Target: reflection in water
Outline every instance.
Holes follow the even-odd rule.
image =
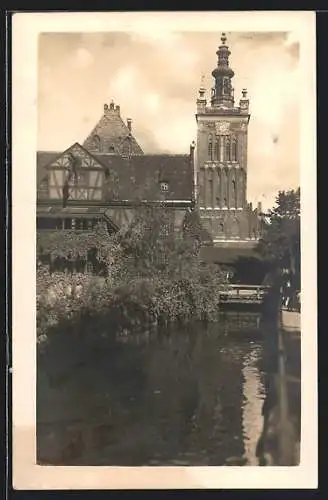
[[[55,337],[38,357],[37,427],[38,449],[38,461],[42,463],[76,465],[118,465],[129,466],[152,465],[225,465],[254,464],[255,446],[262,425],[261,411],[263,389],[257,364],[262,352],[261,341],[254,342],[254,318],[247,324],[247,316],[234,322],[224,317],[219,325],[203,326],[196,325],[188,331],[174,330],[165,334],[158,333],[148,336],[135,336],[124,343],[108,343],[87,335],[79,335],[78,340],[64,334]]]
[[[242,370],[244,378],[243,391],[244,396],[243,407],[243,431],[245,452],[245,456],[247,460],[247,465],[254,466],[259,465],[256,455],[256,447],[262,431],[263,419],[261,414],[263,402],[265,395],[263,384],[261,380],[259,370],[257,364],[261,356],[262,348],[258,344],[245,356]]]

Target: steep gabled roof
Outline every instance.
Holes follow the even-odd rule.
[[[103,155],[98,155],[94,155],[108,170],[108,188],[105,202],[114,198],[121,200],[136,200],[140,199],[150,201],[161,200],[191,201],[193,197],[193,173],[190,155],[165,155],[167,154],[131,156],[130,158],[123,158],[119,156]],[[167,192],[161,192],[160,187],[161,182],[169,183]],[[113,192],[113,186],[111,172],[116,177],[116,192]]]
[[[104,109],[104,113],[97,124],[85,140],[82,146],[92,153],[113,154],[121,155],[128,151],[133,155],[140,155],[144,153],[137,142],[128,126],[124,123],[120,114],[120,107],[111,103],[109,106],[105,104]]]

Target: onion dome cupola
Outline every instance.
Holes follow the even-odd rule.
[[[225,33],[222,33],[221,40],[222,43],[219,47],[216,53],[218,57],[217,67],[211,72],[215,80],[214,88],[212,88],[211,105],[215,106],[234,107],[234,93],[231,80],[234,76],[234,71],[229,66],[229,57],[231,53],[228,46],[226,44],[227,39]]]

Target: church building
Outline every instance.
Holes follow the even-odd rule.
[[[201,85],[197,102],[197,141],[195,167],[195,178],[197,203],[202,223],[211,235],[214,243],[221,244],[229,241],[230,245],[239,242],[239,246],[255,246],[251,243],[259,239],[261,233],[260,204],[254,211],[251,204],[247,203],[247,156],[248,128],[250,117],[249,102],[246,89],[243,89],[241,99],[236,107],[232,80],[235,74],[229,64],[230,51],[226,43],[226,37],[222,33],[221,44],[216,53],[218,57],[217,66],[212,72],[214,83],[209,100],[207,101],[205,87]]]
[[[209,100],[202,82],[197,101],[197,141],[192,143],[188,154],[146,154],[132,132],[132,119],[122,120],[120,107],[112,102],[104,105],[103,113],[99,121],[82,143],[76,142],[64,151],[51,152],[38,151],[37,156],[37,231],[76,230],[91,230],[99,220],[105,221],[109,231],[115,231],[130,224],[138,208],[142,203],[161,204],[170,209],[172,225],[175,231],[182,232],[187,219],[194,213],[201,226],[202,252],[206,260],[220,261],[218,250],[223,249],[231,255],[236,251],[244,254],[254,249],[261,234],[261,206],[254,209],[247,201],[247,144],[250,115],[247,91],[243,90],[241,99],[236,107],[232,82],[234,73],[229,64],[230,51],[223,33],[217,53],[218,59],[217,66],[212,72],[214,83]]]

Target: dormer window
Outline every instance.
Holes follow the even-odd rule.
[[[160,184],[160,188],[161,192],[167,192],[169,190],[169,186],[168,182],[162,181]]]

